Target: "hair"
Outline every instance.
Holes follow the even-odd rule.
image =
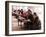
[[[29,8],[28,11],[32,12]]]
[[[16,10],[13,11],[16,12]]]
[[[23,10],[22,8],[21,10]]]
[[[18,11],[20,11],[19,8]]]
[[[35,15],[37,15],[35,11],[34,14]]]
[[[28,13],[31,14],[32,14],[32,12],[29,8],[28,10]]]

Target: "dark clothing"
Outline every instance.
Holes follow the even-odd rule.
[[[41,29],[41,23],[39,19],[38,18],[37,16],[34,21],[34,25],[33,26],[34,28],[32,29],[36,30]]]
[[[28,20],[29,18],[32,23],[33,23],[34,19],[32,14],[31,13],[28,17]]]
[[[38,18],[37,16],[35,19],[35,21],[33,15],[31,13],[28,17],[29,20],[30,18],[30,23],[28,20],[25,24],[24,22],[24,30],[37,30],[41,29],[41,23],[39,19]]]
[[[33,28],[33,23],[34,19],[32,14],[31,13],[28,17],[28,19],[29,19],[31,20],[25,23],[24,24],[24,29],[27,30],[32,30]]]

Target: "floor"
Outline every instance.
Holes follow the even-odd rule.
[[[23,25],[24,24],[20,25],[20,22],[18,27],[18,20],[14,17],[16,16],[12,16],[12,31],[20,31],[24,29],[22,29]]]

